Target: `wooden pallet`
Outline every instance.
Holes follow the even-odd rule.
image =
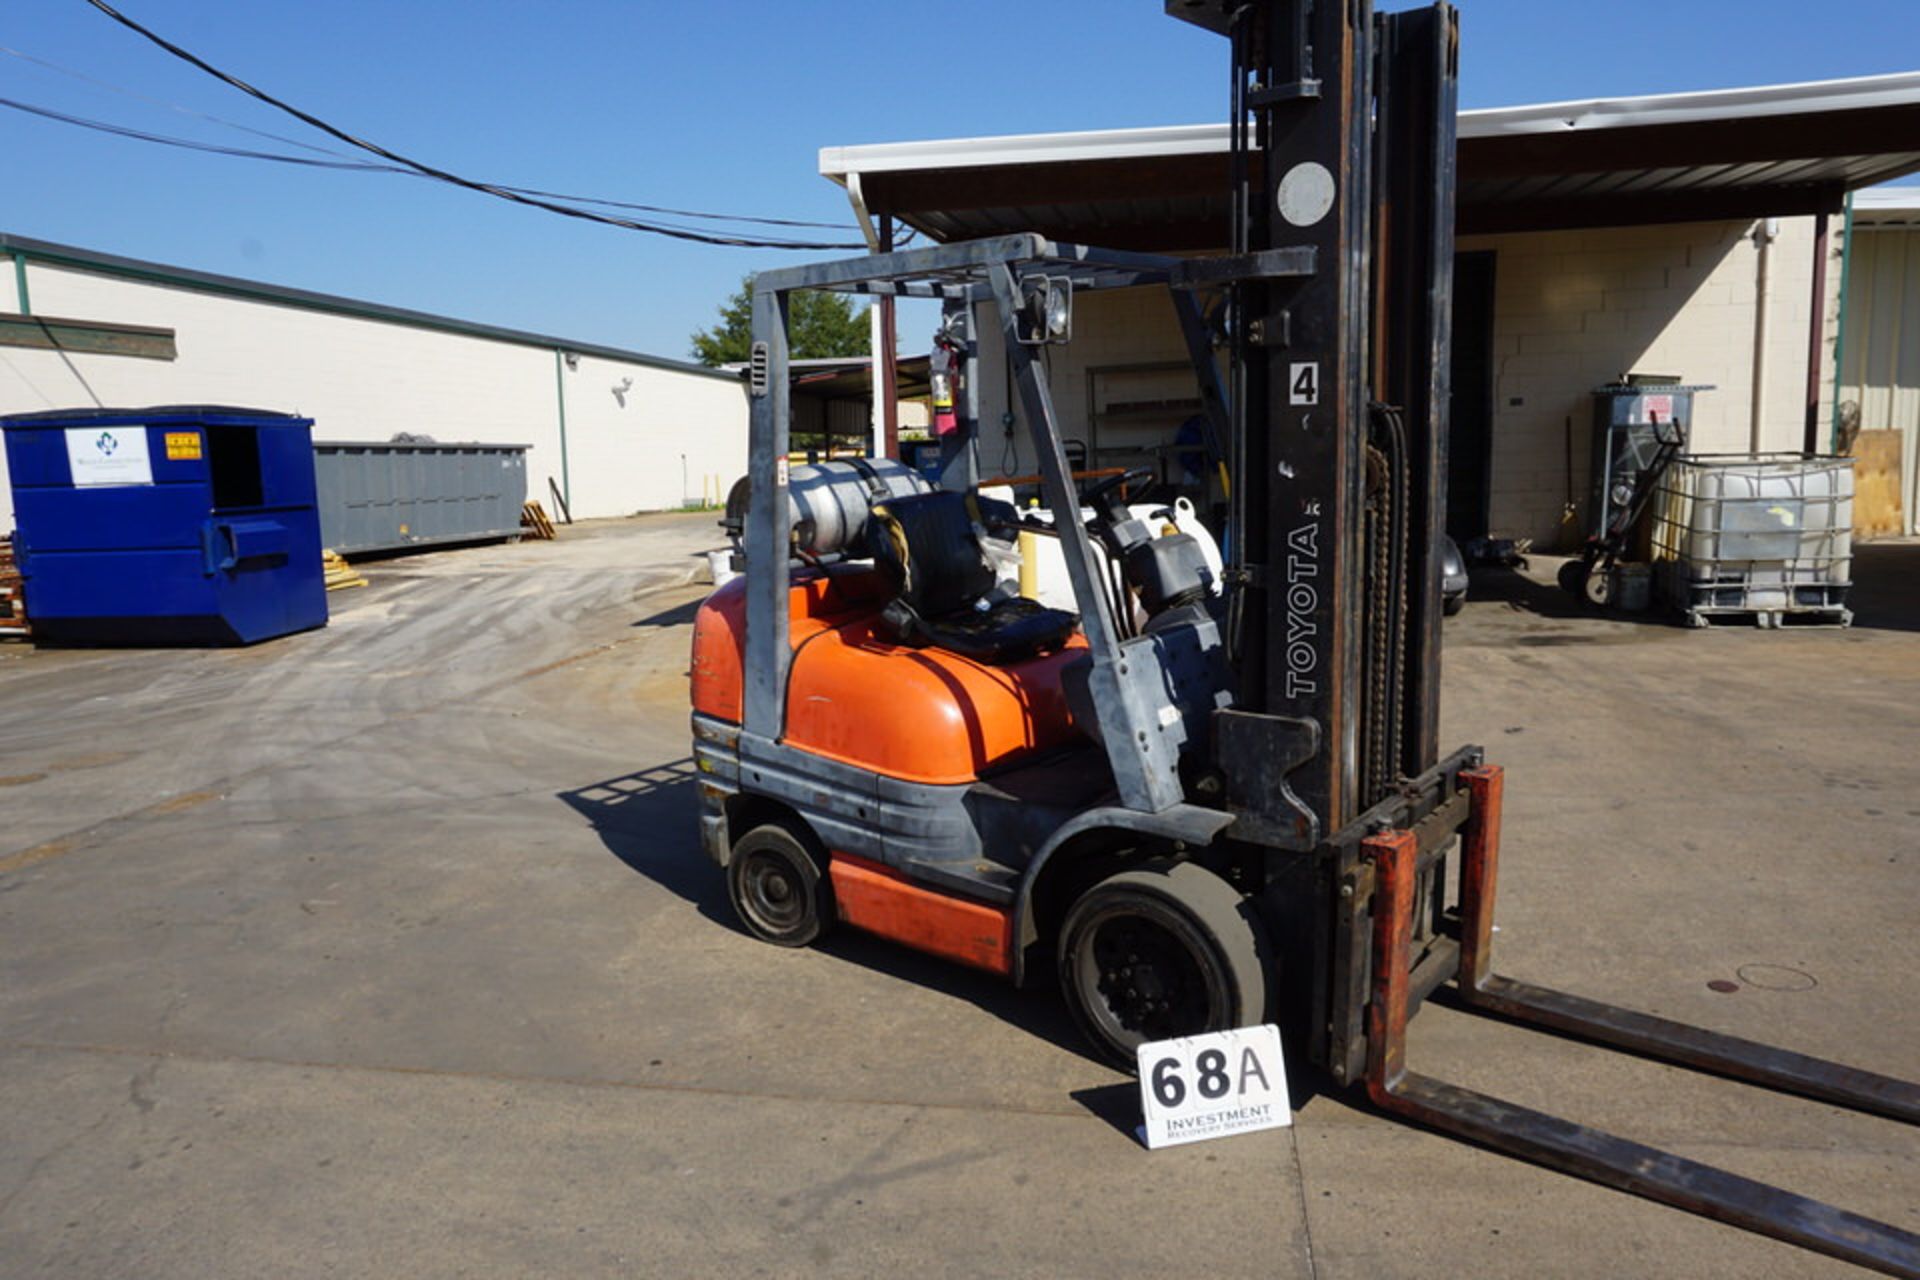
[[[1856,538],[1863,541],[1879,537],[1898,536],[1905,532],[1906,524],[1902,507],[1901,479],[1903,475],[1903,433],[1898,430],[1859,431],[1853,446],[1855,476],[1854,517]]]
[[[26,636],[30,630],[26,612],[22,578],[13,555],[11,538],[0,539],[0,636]]]
[[[1851,627],[1853,612],[1842,605],[1806,606],[1784,609],[1746,609],[1731,607],[1697,607],[1684,610],[1689,625],[1695,629],[1730,625],[1755,627],[1762,630],[1804,627]]]
[[[523,506],[521,527],[527,531],[523,536],[541,540],[553,540],[556,536],[555,527],[538,501],[528,501]]]
[[[322,550],[325,587],[329,591],[366,586],[370,583],[342,557],[331,550]]]

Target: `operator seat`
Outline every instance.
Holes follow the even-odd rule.
[[[873,506],[867,528],[869,548],[879,569],[890,580],[896,595],[881,615],[881,631],[892,639],[914,647],[935,646],[981,662],[998,664],[1061,648],[1078,624],[1078,616],[1022,597],[988,600],[997,578],[979,542],[980,510],[974,494],[939,491],[888,499]]]

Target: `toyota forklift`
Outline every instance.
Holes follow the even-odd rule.
[[[745,573],[714,592],[697,613],[690,671],[701,838],[747,931],[774,944],[804,946],[841,923],[1023,983],[1055,979],[1095,1055],[1129,1069],[1141,1043],[1277,1020],[1290,1050],[1390,1113],[1539,1163],[1893,1274],[1920,1276],[1920,1237],[1754,1181],[1421,1075],[1406,1066],[1408,1021],[1444,985],[1468,1009],[1911,1123],[1920,1120],[1920,1087],[1496,975],[1490,955],[1504,777],[1477,745],[1441,751],[1437,736],[1458,33],[1450,5],[1376,15],[1366,0],[1166,0],[1168,15],[1224,35],[1231,45],[1230,252],[1186,260],[1008,235],[764,272],[753,279],[749,473],[735,527]],[[1222,519],[1220,568],[1172,521],[1123,497],[1134,472],[1077,487],[1049,386],[1045,348],[1070,339],[1074,297],[1121,287],[1165,296],[1191,356]],[[947,399],[935,479],[884,457],[790,466],[788,303],[799,289],[937,301]],[[983,495],[977,461],[979,338],[997,325],[1045,492],[1044,517]],[[1021,595],[1018,550],[1053,538],[1072,600]]]

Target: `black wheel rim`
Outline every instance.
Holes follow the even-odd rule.
[[[809,891],[798,871],[788,860],[774,853],[763,851],[747,853],[745,864],[740,871],[741,904],[756,925],[770,933],[780,934],[790,932],[803,925],[808,913]]]
[[[1222,1015],[1218,977],[1195,941],[1161,921],[1125,907],[1113,907],[1084,923],[1073,969],[1081,1004],[1101,1035],[1115,1045],[1128,1048],[1145,1042],[1201,1033]]]

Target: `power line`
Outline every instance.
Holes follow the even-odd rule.
[[[122,125],[73,115],[45,107],[0,97],[0,107],[110,135],[177,148],[230,157],[334,170],[386,173],[419,179],[426,176],[399,166],[347,159],[331,160],[232,147],[169,135],[159,134]],[[687,212],[688,216],[726,218],[731,216]],[[657,225],[690,232],[696,229],[662,223]],[[561,197],[571,199],[592,200],[588,197]],[[899,247],[904,247],[908,240],[902,240]],[[802,225],[834,225],[830,224],[797,224]]]
[[[17,59],[106,90],[152,104],[180,114],[211,122],[256,136],[336,158],[346,158],[348,153],[238,123],[134,90],[5,45],[0,45],[0,52]]]
[[[117,11],[103,0],[85,0],[88,4],[163,50],[231,86],[343,142],[426,176],[455,186],[571,218],[719,246],[811,250],[860,250],[868,247],[862,242],[807,242],[722,235],[594,212],[490,183],[472,180],[415,160],[344,131],[217,68]]]
[[[0,97],[0,107],[114,136],[182,149],[231,157],[324,169],[384,173],[417,179],[425,176],[402,166],[348,159],[334,160],[231,147],[175,136],[155,133],[109,122],[80,117],[45,107]],[[697,229],[660,222],[662,228],[692,232]]]
[[[501,190],[529,196],[544,197],[574,202],[700,219],[787,227],[851,231],[858,230],[849,224],[703,212],[547,191],[531,188],[499,184]]]
[[[0,106],[51,120],[131,139],[222,155],[310,167],[346,170],[378,171],[411,174],[411,171],[395,166],[348,159],[333,160],[316,157],[297,156],[224,146],[153,133],[111,123],[71,115],[51,109],[0,97]]]
[[[245,125],[140,92],[2,44],[0,53],[101,88],[181,114],[323,155],[347,159],[346,152]],[[842,231],[858,230],[850,224],[716,213],[682,209],[558,192],[499,183],[500,188],[524,195],[712,221]],[[229,149],[185,139],[147,133],[111,123],[67,116],[52,109],[5,101],[8,106],[45,117],[142,140],[223,154],[287,163],[300,163],[296,158],[264,153]],[[400,167],[355,161],[332,167],[418,174]]]

